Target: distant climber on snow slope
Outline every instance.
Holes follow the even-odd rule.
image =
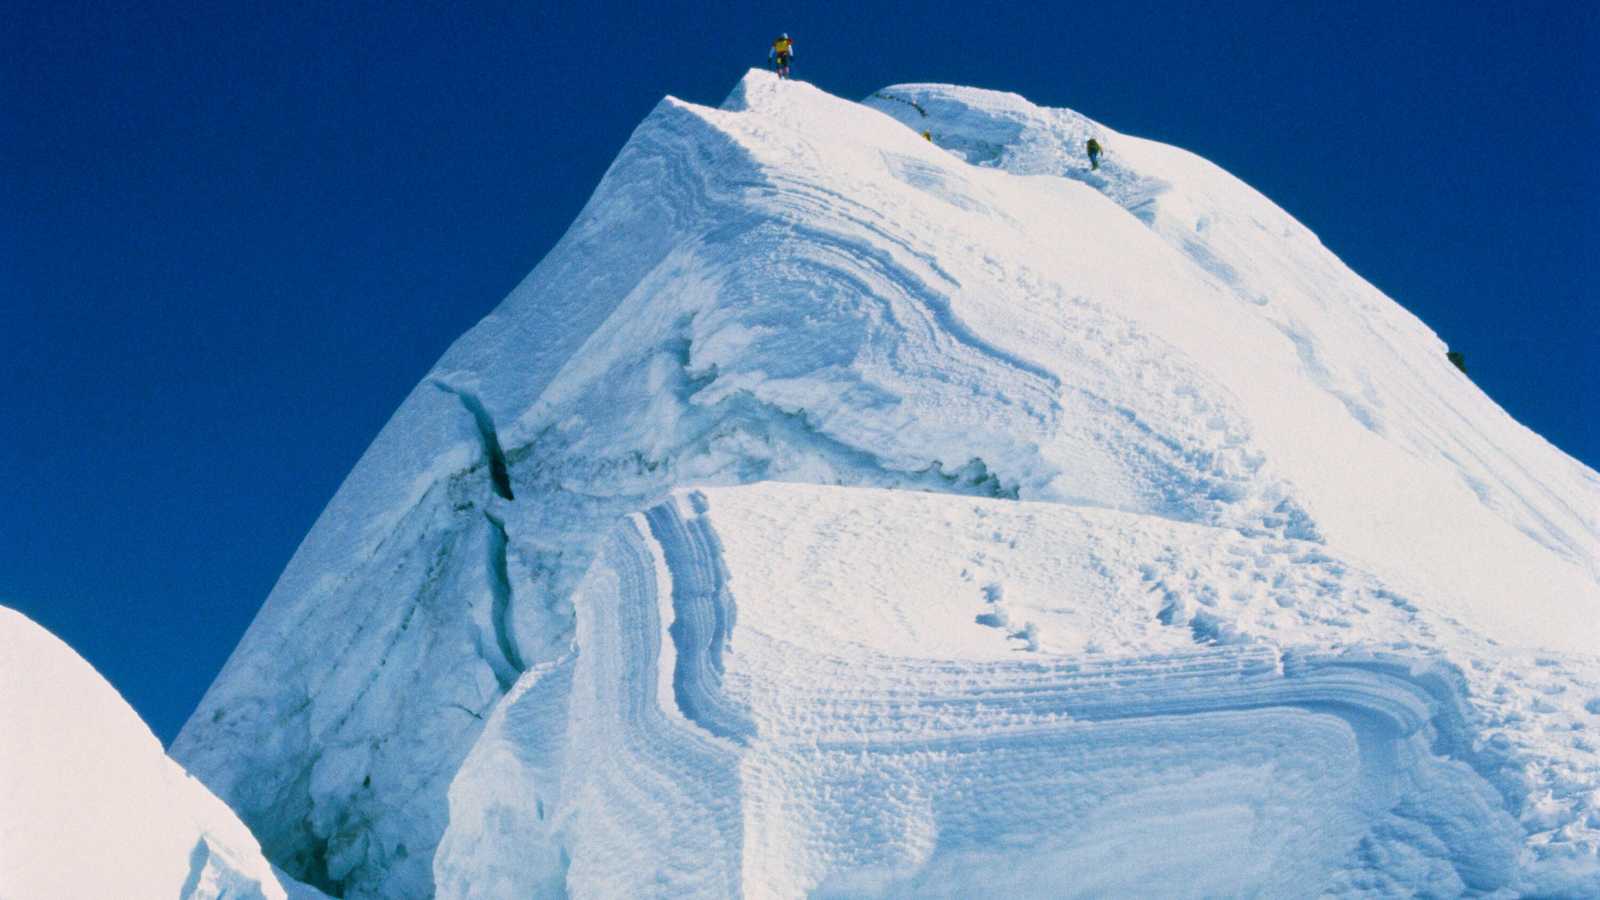
[[[1090,138],[1087,142],[1087,153],[1090,161],[1092,170],[1098,170],[1099,166],[1099,161],[1102,154],[1102,150],[1101,146],[1096,139]]]
[[[772,62],[776,72],[780,78],[789,78],[790,62],[794,53],[793,43],[788,34],[783,32],[773,43],[769,53],[769,58]]]

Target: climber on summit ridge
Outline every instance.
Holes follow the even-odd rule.
[[[787,33],[783,33],[773,43],[769,53],[769,58],[773,63],[776,72],[780,78],[789,78],[790,62],[794,53],[793,42]]]

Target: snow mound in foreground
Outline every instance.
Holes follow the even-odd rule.
[[[944,86],[903,85],[861,104],[752,72],[720,109],[665,99],[636,130],[567,235],[497,310],[457,342],[410,395],[336,494],[172,750],[249,821],[270,858],[298,876],[348,896],[420,896],[479,878],[559,886],[567,846],[533,831],[482,829],[474,868],[435,848],[466,833],[456,810],[469,796],[537,789],[562,768],[566,728],[544,739],[518,722],[599,715],[575,662],[588,656],[581,585],[615,522],[654,507],[677,488],[772,481],[956,494],[1107,510],[1216,532],[1203,571],[1154,556],[1133,577],[1164,599],[1076,644],[995,610],[995,630],[1064,654],[1125,653],[1154,622],[1188,638],[1444,658],[1464,676],[1465,733],[1536,863],[1592,860],[1600,840],[1600,758],[1586,733],[1600,625],[1600,477],[1515,423],[1446,361],[1436,335],[1341,264],[1292,218],[1235,178],[1187,152],[1119,135],[1069,111],[1043,109],[1013,95]],[[1089,173],[1074,151],[1091,131],[1108,147],[1104,172]],[[1372,580],[1360,605],[1327,600],[1355,571]],[[873,555],[890,564],[907,548],[886,542]]]
[[[166,756],[156,738],[119,694],[69,647],[19,613],[0,606],[0,895],[9,898],[285,898],[286,893],[250,832],[223,803]]]

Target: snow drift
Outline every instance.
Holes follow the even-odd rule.
[[[287,895],[247,828],[225,805],[164,754],[158,740],[121,696],[70,648],[19,613],[0,606],[0,897],[21,898],[283,898]]]
[[[696,893],[960,893],[967,863],[1014,878],[1016,891],[1107,891],[1158,882],[1197,892],[1318,884],[1329,890],[1576,890],[1595,885],[1600,830],[1600,665],[1599,477],[1513,421],[1448,363],[1436,335],[1341,264],[1301,225],[1236,179],[1193,155],[1005,94],[928,84],[889,87],[860,105],[752,72],[719,110],[667,99],[639,126],[566,236],[499,308],[455,344],[394,415],[317,523],[172,751],[235,807],[286,870],[345,896],[631,893],[649,883]],[[941,523],[971,523],[977,513],[1049,522],[1055,536],[1006,549],[1007,565],[1037,569],[1026,593],[1003,586],[977,609]],[[870,528],[835,530],[817,514],[894,509]],[[1092,133],[1108,148],[1102,172],[1088,172],[1076,149]],[[760,483],[747,491],[706,491],[708,513],[678,488]],[[914,580],[864,589],[873,568]],[[861,628],[826,628],[827,610]]]

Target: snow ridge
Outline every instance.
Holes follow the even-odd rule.
[[[1424,325],[1343,266],[1310,232],[1260,194],[1217,167],[1181,149],[1120,134],[1071,110],[1038,108],[1017,95],[960,87],[912,84],[885,89],[896,101],[872,97],[863,101],[919,130],[931,129],[935,140],[972,163],[1018,174],[1061,177],[1087,184],[1125,209],[1214,278],[1218,286],[1252,308],[1290,343],[1304,375],[1341,405],[1352,420],[1469,488],[1483,507],[1506,519],[1526,536],[1586,570],[1591,581],[1600,583],[1594,548],[1600,539],[1600,519],[1593,506],[1571,501],[1596,495],[1595,474],[1563,454],[1552,459],[1548,443],[1516,424],[1480,392],[1460,392],[1456,374],[1436,364],[1444,346]],[[1092,135],[1111,148],[1098,172],[1087,169],[1081,148]],[[1272,238],[1272,252],[1258,252],[1263,235]],[[1375,343],[1390,352],[1372,354]]]

